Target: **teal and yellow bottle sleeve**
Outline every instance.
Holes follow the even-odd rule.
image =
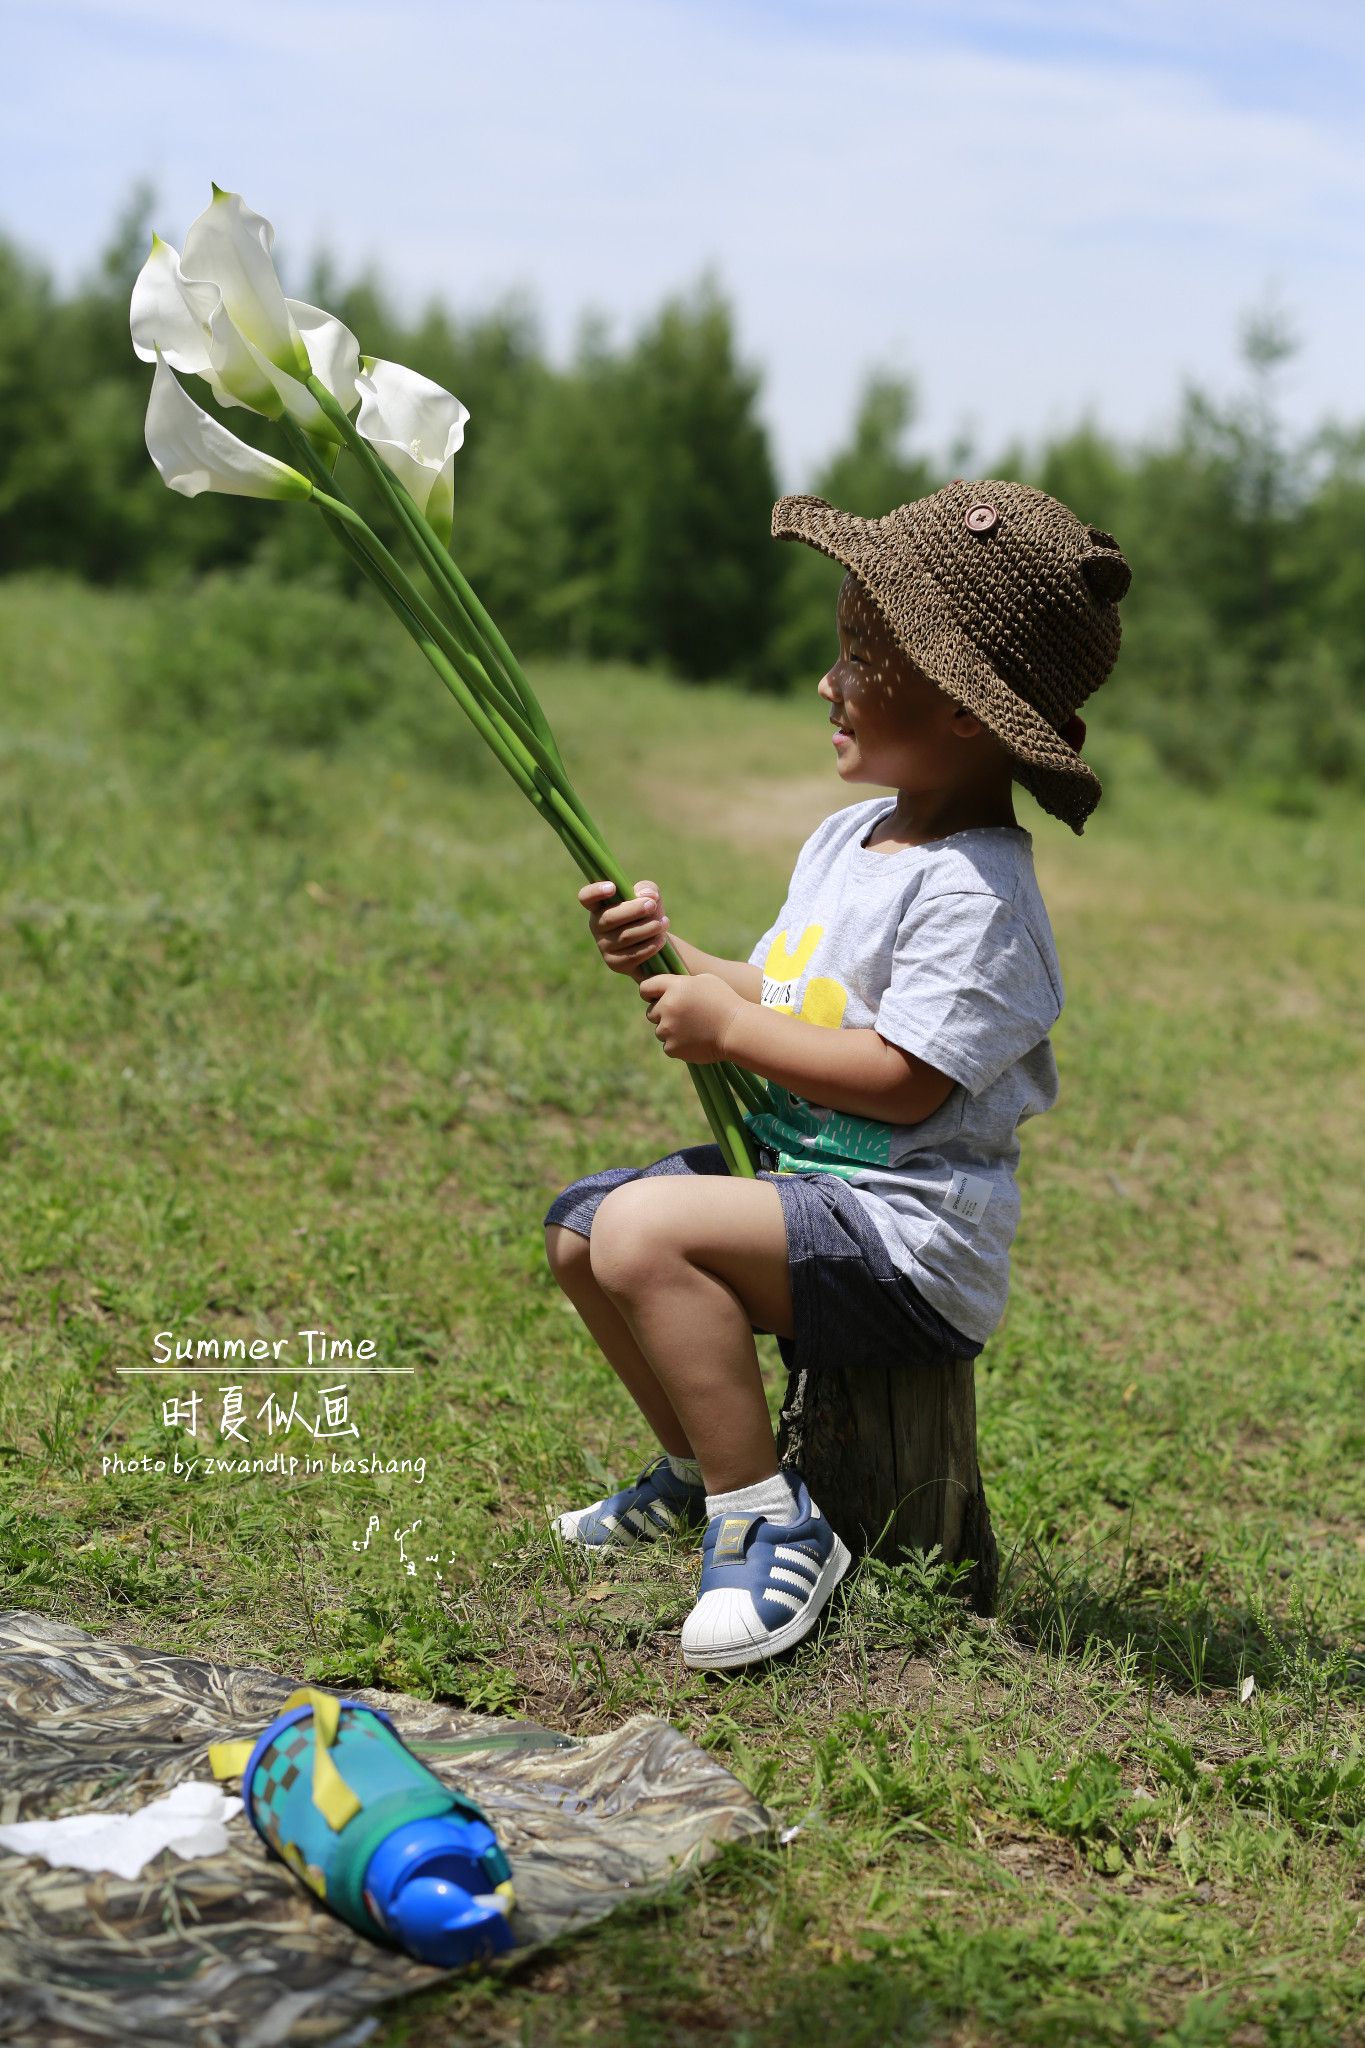
[[[371,1938],[447,1965],[512,1945],[507,1920],[513,1901],[510,1867],[479,1805],[446,1786],[406,1747],[387,1714],[308,1686],[291,1693],[284,1710],[255,1741],[211,1744],[209,1765],[217,1779],[240,1775],[247,1817],[266,1843],[335,1914]],[[422,1890],[449,1899],[444,1936],[408,1938],[412,1914],[392,1911],[397,1896],[388,1890],[382,1900],[366,1887],[367,1872],[377,1851],[400,1833],[424,1852],[385,1857],[383,1868],[437,1879]],[[412,1823],[441,1823],[414,1831]],[[456,1893],[462,1911],[452,1914]]]

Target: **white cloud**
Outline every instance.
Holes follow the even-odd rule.
[[[744,355],[760,362],[786,488],[845,433],[859,375],[875,360],[917,372],[935,440],[973,416],[988,450],[1012,431],[1031,437],[1090,407],[1121,430],[1138,430],[1169,406],[1185,373],[1223,384],[1233,372],[1236,315],[1274,279],[1310,343],[1295,370],[1299,412],[1365,413],[1365,376],[1358,353],[1365,156],[1358,132],[1250,90],[1243,60],[1234,96],[1206,55],[1220,37],[1285,36],[1281,15],[1147,0],[1125,10],[981,0],[968,43],[958,7],[850,6],[812,24],[793,11],[663,0],[394,1],[385,9],[244,0],[197,17],[178,0],[18,0],[11,12],[31,50],[7,143],[11,223],[69,271],[101,242],[114,205],[144,168],[159,180],[161,230],[176,242],[216,177],[274,219],[286,262],[327,241],[347,269],[372,258],[411,305],[436,291],[466,309],[524,281],[543,309],[549,343],[562,355],[585,305],[607,309],[627,331],[712,261],[736,306]],[[1332,53],[1332,12],[1320,3],[1295,12],[1305,45]],[[39,61],[78,20],[83,63]]]

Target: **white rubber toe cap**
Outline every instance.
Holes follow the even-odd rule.
[[[587,1507],[563,1513],[556,1517],[554,1526],[565,1541],[581,1543],[584,1547],[602,1547],[604,1542],[617,1542],[625,1540],[620,1531],[620,1525],[614,1517],[606,1517],[609,1534],[604,1538],[579,1536],[580,1526],[586,1518],[596,1515],[602,1503],[595,1503]]]
[[[722,1588],[705,1592],[683,1624],[681,1644],[684,1655],[716,1656],[765,1642],[768,1634],[757,1612],[753,1598],[747,1590]]]

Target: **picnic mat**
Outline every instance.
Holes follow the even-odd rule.
[[[59,1868],[0,1850],[0,2040],[76,2048],[92,2043],[136,2043],[145,2048],[254,2048],[325,2041],[347,2048],[377,2031],[376,2005],[451,1979],[451,1974],[366,1941],[306,1893],[239,1814],[227,1824],[229,1851],[191,1862],[163,1850],[132,1880]],[[518,1964],[530,1950],[603,1917],[624,1900],[660,1891],[678,1870],[707,1861],[722,1843],[772,1834],[772,1817],[726,1769],[661,1720],[640,1716],[607,1734],[585,1739],[369,1688],[328,1688],[385,1710],[423,1763],[482,1804],[512,1864],[517,1903],[512,1923],[520,1947],[488,1966],[496,1972]],[[209,1742],[259,1733],[301,1678],[100,1640],[73,1626],[14,1609],[0,1611],[0,1822],[139,1807],[188,1779],[211,1783]]]

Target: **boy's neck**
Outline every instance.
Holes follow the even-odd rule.
[[[908,844],[920,844],[966,830],[984,827],[1019,827],[1013,808],[1012,788],[990,796],[980,791],[898,791],[895,811],[881,823],[882,833]]]

